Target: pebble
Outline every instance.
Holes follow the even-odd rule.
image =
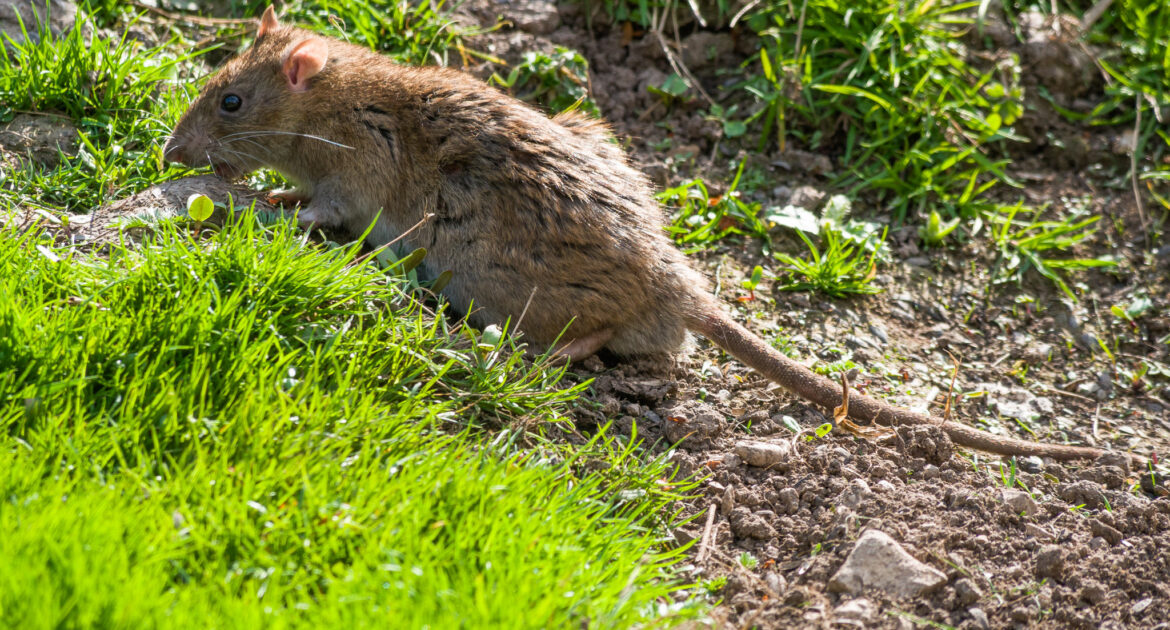
[[[938,588],[947,581],[945,574],[938,570],[917,560],[907,552],[889,535],[875,529],[867,529],[860,537],[847,558],[828,584],[829,591],[858,594],[868,589],[874,589],[897,597],[914,598]]]
[[[1034,516],[1040,512],[1039,506],[1031,496],[1026,492],[1014,489],[1004,489],[1002,492],[1002,497],[1005,504],[1011,508],[1013,512],[1019,514],[1021,513],[1029,517]]]
[[[963,578],[956,581],[954,586],[959,603],[963,606],[969,606],[983,597],[983,594],[970,578]]]
[[[1132,606],[1131,610],[1133,615],[1137,615],[1145,611],[1153,602],[1153,598],[1147,597],[1137,602]]]
[[[741,441],[736,443],[733,452],[749,465],[760,468],[768,468],[787,460],[791,454],[791,447],[789,442],[781,442],[777,443],[756,441]]]
[[[990,630],[990,622],[986,613],[980,608],[969,608],[967,612],[978,627],[984,630]]]
[[[1098,536],[1102,538],[1111,545],[1117,545],[1123,538],[1122,532],[1111,526],[1102,522],[1100,519],[1094,518],[1089,520],[1090,529],[1094,536]]]
[[[875,612],[873,603],[865,598],[858,598],[846,601],[834,609],[834,615],[839,619],[843,619],[858,622],[866,622],[872,619]]]
[[[1036,558],[1036,567],[1035,571],[1038,578],[1049,578],[1060,582],[1065,572],[1065,559],[1063,549],[1056,545],[1047,545],[1041,548]]]

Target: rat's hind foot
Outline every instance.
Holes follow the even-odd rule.
[[[576,362],[589,357],[599,351],[612,338],[614,333],[612,329],[603,329],[563,343],[556,347],[550,355],[553,360],[559,362],[563,361]]]

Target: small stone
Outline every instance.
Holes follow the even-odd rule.
[[[980,608],[969,608],[967,612],[978,627],[984,630],[990,630],[990,623],[987,614]]]
[[[673,535],[676,541],[681,545],[684,545],[699,537],[695,532],[686,530],[682,528],[678,528],[674,530]]]
[[[755,441],[742,441],[735,443],[734,452],[748,465],[761,468],[768,468],[787,460],[791,454],[791,447],[789,442],[782,442],[778,443]]]
[[[871,500],[874,496],[867,483],[864,479],[858,478],[851,481],[849,488],[842,492],[837,501],[838,505],[855,510],[865,503]]]
[[[1130,458],[1127,454],[1113,451],[1109,451],[1104,453],[1095,460],[1095,464],[1099,466],[1113,466],[1119,468],[1124,472],[1130,471]]]
[[[962,578],[955,582],[954,588],[960,604],[965,607],[974,603],[983,597],[983,593],[970,578]]]
[[[939,467],[933,464],[928,464],[923,467],[921,474],[921,478],[924,480],[933,480],[939,478],[941,474]]]
[[[1061,547],[1054,545],[1047,545],[1041,548],[1037,555],[1035,572],[1038,578],[1049,578],[1060,582],[1065,572],[1065,560],[1064,553]]]
[[[760,516],[743,507],[738,507],[729,515],[729,522],[732,533],[741,538],[749,538],[759,540],[767,540],[777,536],[776,530]]]
[[[1038,474],[1042,472],[1044,468],[1043,459],[1038,456],[1030,456],[1018,460],[1019,466],[1021,471],[1033,474]]]
[[[775,572],[769,572],[764,576],[764,581],[768,588],[772,591],[774,596],[778,598],[787,590],[787,581],[783,576]]]
[[[1136,616],[1145,611],[1153,602],[1153,598],[1147,597],[1137,602],[1132,606],[1131,610],[1133,615]]]
[[[664,416],[667,420],[664,424],[664,435],[673,443],[677,443],[685,439],[689,442],[694,441],[702,442],[705,438],[708,439],[724,431],[728,423],[718,409],[712,405],[694,400],[689,400],[681,403],[667,410]]]
[[[1102,538],[1111,545],[1116,545],[1121,541],[1123,536],[1121,532],[1110,525],[1103,523],[1100,519],[1094,518],[1089,520],[1090,529],[1094,536],[1098,536]]]
[[[780,505],[776,507],[782,508],[784,512],[790,515],[794,514],[799,511],[800,505],[799,493],[796,489],[789,487],[779,490],[778,496]]]
[[[1090,549],[1094,551],[1099,551],[1106,548],[1108,545],[1107,541],[1103,538],[1099,536],[1092,537],[1087,544]]]
[[[1091,481],[1083,480],[1059,484],[1055,493],[1064,501],[1072,506],[1083,505],[1090,510],[1096,510],[1104,507],[1104,500],[1102,492],[1099,486]]]
[[[867,529],[860,537],[847,558],[828,584],[830,591],[857,594],[871,588],[896,596],[909,598],[918,596],[936,589],[946,582],[946,576],[940,571],[917,560],[907,552],[889,535],[875,529]]]
[[[826,197],[826,193],[810,186],[800,186],[793,191],[790,201],[792,205],[798,206],[807,210],[815,210]]]
[[[1034,523],[1029,522],[1024,524],[1024,531],[1026,535],[1036,538],[1042,541],[1050,541],[1054,539],[1054,535],[1049,531]]]
[[[1045,343],[1035,343],[1028,346],[1024,352],[1023,357],[1024,361],[1030,365],[1037,365],[1049,361],[1052,351],[1052,346]]]
[[[1084,600],[1093,605],[1099,604],[1105,600],[1107,595],[1107,591],[1101,583],[1095,580],[1090,579],[1086,579],[1082,587],[1079,592],[1079,598]]]
[[[890,341],[887,332],[880,325],[871,323],[868,327],[871,334],[875,337],[880,340],[882,344],[886,344]]]
[[[1166,488],[1166,477],[1160,473],[1154,472],[1143,472],[1139,477],[1139,481],[1141,489],[1148,493],[1154,494],[1158,488]]]
[[[58,164],[61,152],[69,156],[77,152],[79,133],[68,119],[51,116],[36,116],[28,114],[18,114],[10,122],[0,125],[0,147],[21,157],[27,157],[37,164],[51,168]]]
[[[875,612],[873,603],[865,598],[858,598],[849,600],[841,604],[834,609],[834,615],[836,618],[858,622],[868,622],[873,616]]]
[[[555,31],[560,24],[560,17],[556,3],[542,0],[513,0],[509,5],[509,19],[520,29],[536,35],[547,35]]]
[[[700,30],[682,40],[682,55],[684,64],[692,71],[718,64],[720,59],[734,52],[735,43],[730,33],[720,33]]]
[[[1011,508],[1014,513],[1021,514],[1030,517],[1034,516],[1040,512],[1040,508],[1033,498],[1026,492],[1014,489],[1003,489],[1002,494],[1004,503]]]
[[[734,487],[727,487],[720,498],[720,504],[719,508],[722,513],[730,515],[734,510],[736,506]]]

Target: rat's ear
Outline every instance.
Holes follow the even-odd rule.
[[[257,37],[261,37],[268,33],[277,29],[279,25],[275,10],[272,5],[269,5],[263,14],[260,23],[257,34]]]
[[[326,64],[328,56],[328,46],[324,40],[316,37],[311,37],[290,46],[282,56],[282,71],[286,77],[290,89],[296,93],[308,90],[308,80],[322,70]]]

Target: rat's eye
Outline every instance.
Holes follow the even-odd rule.
[[[226,94],[221,101],[221,108],[225,111],[230,112],[234,112],[238,110],[242,104],[242,99],[238,96],[234,94]]]

